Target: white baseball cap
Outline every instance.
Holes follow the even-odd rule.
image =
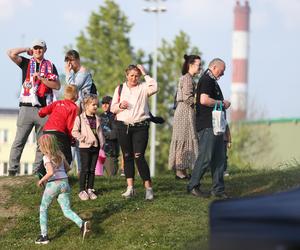
[[[37,39],[33,41],[32,44],[32,48],[35,46],[39,46],[45,48],[46,49],[47,48],[46,43],[45,41],[40,39]]]

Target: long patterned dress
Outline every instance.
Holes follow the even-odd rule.
[[[188,73],[181,77],[179,81],[176,99],[177,103],[177,106],[174,114],[172,138],[170,146],[169,157],[169,169],[178,170],[184,170],[189,168],[193,168],[195,162],[197,157],[198,151],[198,141],[196,129],[196,120],[194,108],[195,83],[194,83],[191,75]]]

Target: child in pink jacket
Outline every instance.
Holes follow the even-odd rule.
[[[97,95],[91,94],[84,98],[83,102],[84,108],[84,112],[81,113],[81,115],[76,117],[74,125],[72,132],[72,136],[78,140],[79,144],[80,156],[81,160],[80,183],[80,187],[79,198],[82,200],[86,200],[90,199],[93,200],[97,198],[97,195],[95,194],[94,185],[95,169],[98,157],[99,150],[103,147],[104,143],[104,138],[102,132],[100,121],[100,117],[96,114],[98,107],[98,99]]]

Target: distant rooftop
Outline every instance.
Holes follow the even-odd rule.
[[[7,108],[0,108],[0,115],[18,115],[19,109]]]

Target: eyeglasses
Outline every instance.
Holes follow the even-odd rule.
[[[39,46],[34,46],[33,49],[36,50],[43,49],[43,47]]]

